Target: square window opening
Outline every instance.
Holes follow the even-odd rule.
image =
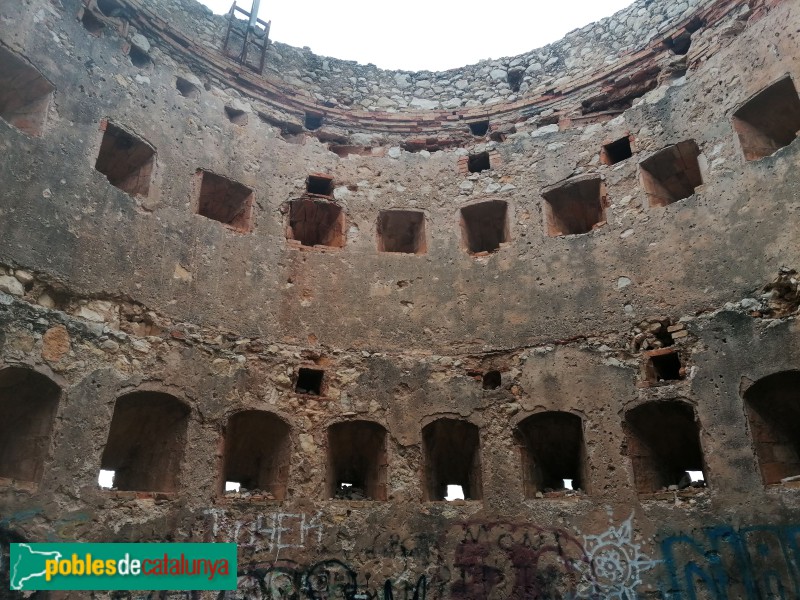
[[[197,214],[224,224],[239,232],[249,232],[252,226],[251,217],[254,195],[253,190],[242,184],[222,176],[201,169],[197,173],[200,181],[197,208]]]
[[[646,366],[646,374],[649,382],[655,384],[664,384],[671,381],[683,380],[685,371],[682,366],[678,352],[668,352],[660,353],[649,356]]]
[[[508,242],[509,235],[507,213],[507,203],[503,201],[487,201],[463,207],[460,211],[461,215],[461,221],[462,239],[465,247],[471,254],[490,253],[499,249],[501,244]]]
[[[581,179],[569,180],[564,183],[543,191],[546,228],[549,236],[554,237],[566,235],[578,235],[588,233],[601,226],[605,221],[605,185],[600,177],[590,177]]]
[[[322,395],[323,386],[324,370],[308,368],[299,368],[295,392],[301,394]]]
[[[490,370],[483,375],[482,382],[482,386],[484,390],[493,390],[498,389],[501,385],[502,381],[502,377],[500,371],[496,370]]]
[[[608,165],[613,165],[628,159],[633,156],[629,135],[602,146],[601,155],[601,163]]]
[[[664,206],[688,198],[694,194],[697,187],[703,184],[702,176],[698,159],[700,154],[697,144],[691,139],[660,150],[640,163],[641,180],[651,207]]]
[[[465,498],[463,486],[459,485],[449,484],[447,486],[447,493],[443,500],[447,501],[464,500]]]
[[[308,130],[314,130],[318,129],[322,126],[323,122],[323,117],[321,114],[313,113],[306,112],[304,119],[304,127]]]
[[[742,105],[732,116],[733,125],[747,161],[758,160],[773,154],[793,141],[800,130],[800,98],[791,77],[787,76],[758,93]]]
[[[688,477],[692,484],[699,483],[705,483],[705,477],[703,472],[699,470],[695,471],[687,471]]]
[[[115,471],[110,470],[100,469],[98,477],[98,484],[100,488],[110,489],[114,487],[114,481]]]
[[[287,233],[288,239],[298,241],[301,245],[310,247],[319,246],[339,248],[344,247],[346,239],[344,213],[339,205],[332,202],[328,202],[311,198],[303,198],[289,202],[289,227]]]
[[[40,136],[43,132],[49,107],[55,88],[41,73],[20,56],[0,46],[0,117],[24,133],[34,136]]]
[[[478,173],[491,168],[490,163],[490,157],[489,152],[485,151],[477,154],[469,155],[468,160],[468,171],[471,173]]]
[[[333,195],[333,177],[326,175],[315,174],[313,175],[309,175],[306,182],[306,192],[311,195],[330,197]]]
[[[155,150],[150,144],[110,122],[106,126],[95,166],[96,170],[106,176],[109,182],[114,186],[131,195],[146,197],[149,191],[155,159]]]
[[[231,481],[225,481],[225,487],[224,489],[225,493],[236,493],[240,492],[241,488],[241,484],[239,482]]]
[[[427,251],[425,232],[425,218],[424,213],[417,211],[393,210],[379,212],[378,225],[378,251],[383,252],[418,254],[423,254]]]
[[[473,122],[467,124],[472,135],[477,137],[481,137],[486,135],[489,129],[489,120],[483,120],[479,121]]]

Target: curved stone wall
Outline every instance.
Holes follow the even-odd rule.
[[[0,321],[0,404],[10,419],[0,440],[1,541],[234,541],[239,543],[240,591],[218,597],[473,598],[757,598],[797,594],[798,415],[791,399],[800,356],[796,325],[800,131],[798,8],[791,2],[642,3],[529,55],[437,74],[384,72],[273,44],[263,77],[221,54],[226,22],[188,1],[34,1],[0,5]],[[525,67],[518,93],[504,94],[508,70]],[[118,471],[115,491],[97,487],[99,469]],[[442,502],[447,484],[463,486],[467,501]],[[225,481],[237,481],[251,491],[226,495]],[[684,472],[702,471],[707,486],[685,481]],[[316,590],[323,574],[344,584]],[[568,478],[581,490],[557,489]]]
[[[333,58],[316,56],[307,49],[298,49],[282,44],[271,45],[264,79],[271,83],[278,81],[294,94],[301,94],[313,102],[334,104],[321,107],[386,112],[416,110],[488,107],[542,94],[546,90],[578,82],[597,72],[609,73],[622,68],[640,53],[655,55],[670,48],[664,41],[682,33],[687,26],[696,33],[694,43],[702,36],[701,30],[712,2],[696,0],[669,4],[637,2],[613,16],[570,33],[560,41],[522,55],[478,64],[439,73],[426,72],[388,71]],[[149,11],[146,3],[129,2],[132,20],[141,22],[146,36],[150,27],[161,27],[162,23],[147,22],[155,17],[167,24],[168,28],[213,52],[217,52],[227,30],[227,17],[211,15],[203,6],[184,0],[174,0]],[[722,10],[737,13],[742,9],[732,4]],[[518,80],[509,81],[508,72],[520,73]]]
[[[544,121],[555,122],[562,113],[602,119],[627,107],[661,80],[680,76],[688,67],[686,55],[691,47],[694,61],[702,60],[709,43],[721,34],[735,34],[736,20],[751,18],[753,10],[733,2],[692,2],[663,6],[657,3],[638,2],[614,16],[571,33],[561,41],[523,55],[439,73],[390,71],[320,56],[282,44],[269,45],[263,78],[247,68],[237,69],[229,58],[219,56],[228,32],[228,17],[211,15],[203,6],[183,0],[160,4],[157,11],[137,0],[102,1],[88,6],[90,14],[108,27],[119,27],[124,35],[150,52],[151,43],[166,51],[165,61],[178,55],[180,61],[200,75],[186,74],[191,78],[214,80],[261,101],[249,107],[268,120],[292,131],[302,126],[306,111],[321,116],[326,127],[320,134],[323,139],[338,141],[357,131],[440,134],[454,128],[464,130],[462,121],[491,117],[500,122],[539,124]],[[707,22],[717,24],[724,19],[725,27],[710,34],[705,31]],[[550,110],[560,110],[555,120],[551,115],[536,116]],[[232,42],[227,54],[236,56],[238,49]]]

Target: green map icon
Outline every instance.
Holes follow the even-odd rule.
[[[30,544],[21,543],[19,544],[12,544],[9,568],[10,587],[12,590],[35,589],[34,580],[40,578],[44,581],[45,575],[45,560],[62,559],[62,553],[55,551],[44,551],[34,550]]]

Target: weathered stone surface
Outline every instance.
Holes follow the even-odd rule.
[[[70,351],[70,336],[65,326],[60,325],[48,329],[43,336],[42,341],[42,358],[50,362],[58,362]]]
[[[15,278],[11,276],[4,276],[0,276],[0,291],[17,296],[22,296],[25,292],[23,285]]]
[[[413,97],[410,102],[410,105],[413,107],[423,109],[433,109],[439,107],[439,102],[435,100],[431,100],[415,97]]]
[[[131,44],[138,48],[143,52],[148,53],[151,46],[148,40],[141,33],[136,33],[131,36]]]
[[[14,277],[24,286],[29,285],[34,282],[34,276],[29,272],[21,269],[17,269],[14,273]]]

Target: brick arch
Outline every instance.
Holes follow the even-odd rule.
[[[362,490],[367,500],[387,500],[388,460],[387,446],[388,436],[386,428],[378,422],[366,420],[353,420],[333,423],[327,428],[328,446],[327,486],[329,498],[349,493],[340,487],[345,482]]]
[[[114,487],[120,490],[159,492],[176,492],[178,483],[178,477],[184,453],[190,410],[189,406],[175,396],[161,391],[138,390],[124,394],[116,400],[106,445],[101,458],[101,468],[114,471]]]
[[[480,448],[480,431],[478,426],[466,420],[448,417],[442,417],[427,424],[422,430],[422,440],[424,459],[424,500],[444,500],[448,485],[461,485],[465,499],[476,500],[482,499],[482,478]]]
[[[251,409],[236,411],[228,417],[224,438],[223,482],[236,482],[248,490],[258,489],[268,493],[278,500],[284,500],[287,490],[291,456],[291,426],[284,418],[270,411]]]
[[[671,485],[678,485],[684,477],[687,471],[703,471],[705,481],[705,462],[699,436],[700,426],[693,404],[677,399],[647,401],[626,411],[624,422],[628,455],[632,461],[634,476],[638,493],[649,494]]]
[[[764,484],[777,484],[783,478],[800,474],[800,390],[800,370],[788,370],[766,376],[753,383],[743,394],[745,410],[754,447]]]
[[[537,492],[556,491],[564,488],[563,480],[568,479],[572,480],[574,489],[587,489],[586,455],[583,432],[583,419],[577,415],[569,412],[553,410],[534,413],[519,421],[514,429],[521,446],[523,477],[526,498],[534,498]]]
[[[0,477],[9,479],[37,483],[41,480],[49,448],[53,425],[62,391],[60,387],[48,377],[29,368],[14,366],[10,366],[0,370],[0,408],[3,412],[3,418],[0,422]]]

